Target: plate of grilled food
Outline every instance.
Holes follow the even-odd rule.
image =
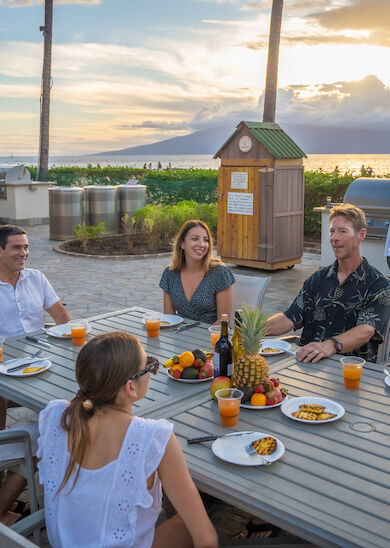
[[[334,401],[325,398],[306,396],[308,397],[296,397],[282,403],[281,410],[287,417],[300,422],[315,424],[319,424],[336,421],[344,415],[345,409],[341,405]]]
[[[271,463],[281,458],[285,451],[284,444],[278,439],[266,433],[258,432],[243,432],[241,436],[239,432],[232,436],[224,436],[219,438],[214,441],[211,448],[213,453],[219,458],[227,462],[244,466],[257,466],[266,464],[263,458],[266,458],[267,464]],[[247,445],[250,445],[255,451],[248,452]]]

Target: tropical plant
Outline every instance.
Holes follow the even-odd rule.
[[[73,231],[75,235],[81,242],[84,251],[86,251],[92,242],[96,241],[100,235],[104,234],[105,230],[105,222],[100,222],[96,225],[77,225],[73,227]]]

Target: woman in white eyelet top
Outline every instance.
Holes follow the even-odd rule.
[[[155,359],[146,357],[138,338],[124,333],[110,333],[93,338],[80,352],[76,364],[76,376],[80,389],[72,402],[58,400],[50,402],[39,416],[38,462],[40,482],[44,485],[46,523],[49,540],[53,548],[112,548],[116,547],[153,548],[218,547],[217,536],[187,469],[182,451],[172,431],[173,425],[164,419],[156,420],[133,417],[131,411],[132,404],[143,397],[147,391],[151,372],[157,372]],[[154,528],[161,509],[162,485],[170,500],[178,510],[178,514],[159,527]]]

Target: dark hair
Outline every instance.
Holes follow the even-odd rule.
[[[212,256],[213,244],[213,240],[211,232],[207,224],[200,220],[187,220],[182,226],[176,237],[174,242],[172,262],[169,268],[174,271],[180,272],[185,262],[185,257],[182,252],[181,245],[184,241],[189,231],[193,228],[198,226],[204,229],[207,234],[209,242],[209,248],[203,260],[203,263],[205,268],[206,274],[213,268],[218,265],[223,264],[218,258]]]
[[[69,433],[70,447],[70,459],[62,482],[59,491],[65,486],[77,464],[78,468],[73,486],[76,482],[82,465],[87,445],[90,439],[88,421],[94,413],[95,406],[102,407],[106,405],[113,405],[120,389],[139,369],[142,356],[142,345],[136,336],[122,332],[113,332],[96,336],[85,345],[79,353],[76,362],[76,379],[80,389],[78,393],[64,412],[61,418],[61,426]],[[82,405],[88,402],[89,405]]]
[[[22,228],[18,226],[7,224],[9,225],[6,225],[0,226],[0,247],[4,249],[5,249],[6,245],[8,242],[8,238],[13,235],[27,235],[27,232]]]
[[[359,208],[350,204],[341,204],[332,208],[330,212],[329,221],[338,216],[343,216],[347,220],[352,223],[355,231],[357,234],[361,230],[366,228],[366,220],[365,213]]]

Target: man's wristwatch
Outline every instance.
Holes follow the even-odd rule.
[[[337,338],[335,337],[330,339],[331,340],[334,342],[336,351],[337,354],[341,354],[343,351],[343,343]]]

